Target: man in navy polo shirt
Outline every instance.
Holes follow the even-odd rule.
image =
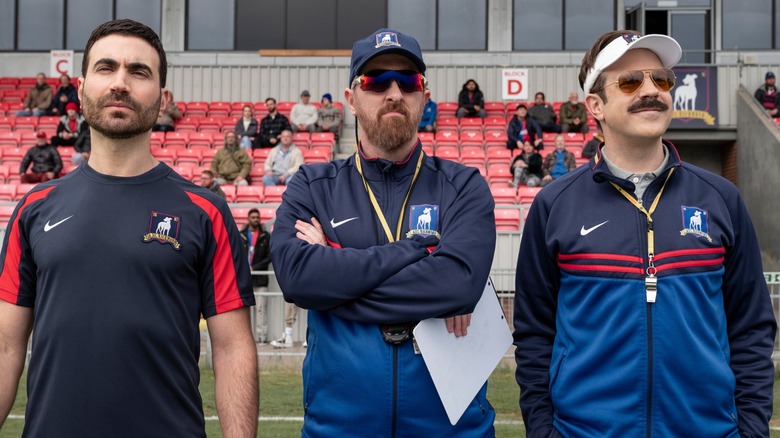
[[[256,350],[251,333],[248,307],[254,304],[248,264],[241,239],[226,203],[207,189],[193,185],[151,156],[149,145],[152,126],[171,98],[165,89],[166,57],[158,36],[151,29],[131,20],[117,20],[98,26],[89,38],[84,55],[78,94],[91,129],[92,151],[89,161],[63,178],[38,185],[19,202],[9,224],[0,255],[0,421],[5,419],[13,403],[24,364],[28,339],[34,322],[35,328],[27,381],[28,399],[23,436],[94,437],[205,436],[202,402],[198,390],[200,345],[199,318],[206,317],[212,342],[217,408],[224,436],[252,438],[256,434],[258,397]]]

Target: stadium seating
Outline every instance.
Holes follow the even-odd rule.
[[[538,192],[541,190],[541,187],[536,187],[520,186],[518,189],[518,203],[522,205],[530,205]]]
[[[231,184],[224,184],[220,186],[223,192],[225,193],[227,202],[235,202],[236,190],[236,186]]]
[[[259,203],[263,202],[264,198],[264,187],[260,186],[251,185],[249,186],[237,186],[236,188],[235,203]]]
[[[281,203],[282,199],[282,195],[287,187],[283,185],[278,185],[276,186],[270,186],[264,187],[264,195],[265,203]]]
[[[437,105],[437,114],[440,116],[455,116],[458,106],[457,102],[439,102]]]
[[[16,197],[17,184],[0,184],[0,201],[15,201]]]
[[[437,145],[434,151],[434,155],[440,158],[458,162],[460,158],[460,152],[457,146],[449,145]]]
[[[499,186],[491,186],[490,189],[495,202],[498,205],[502,204],[505,205],[513,205],[517,204],[517,191],[512,187],[507,186],[503,187]]]
[[[506,184],[511,182],[513,178],[509,170],[508,163],[495,163],[489,161],[487,171],[488,181],[492,186],[497,183],[506,185]]]
[[[504,118],[506,114],[505,106],[503,102],[489,101],[490,102],[485,102],[484,107],[485,111],[488,116],[496,116]]]
[[[520,227],[521,211],[515,208],[497,208],[494,210],[496,229],[498,231],[519,231]]]
[[[0,228],[6,229],[15,208],[15,205],[0,205]]]

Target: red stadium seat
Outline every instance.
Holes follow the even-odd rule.
[[[486,151],[487,161],[488,165],[493,164],[501,164],[508,167],[511,162],[512,158],[512,154],[510,150],[505,147],[501,148],[495,147],[497,148],[488,148]]]
[[[311,134],[311,145],[318,144],[324,144],[328,143],[334,146],[335,142],[335,133],[329,132],[315,132]]]
[[[225,193],[227,202],[231,202],[230,203],[234,202],[236,194],[236,186],[231,184],[224,184],[220,186],[223,192]]]
[[[296,102],[286,101],[282,102],[278,102],[277,107],[277,111],[282,114],[289,118],[289,117],[292,107]]]
[[[165,133],[164,146],[165,148],[178,145],[185,148],[189,141],[189,135],[190,131],[170,131]]]
[[[260,218],[262,223],[267,223],[275,219],[276,211],[276,207],[262,207],[258,208],[260,213]]]
[[[520,186],[518,189],[518,203],[524,205],[530,205],[538,192],[541,190],[541,187],[536,187]]]
[[[252,185],[248,186],[236,186],[236,193],[235,202],[240,203],[259,203],[263,202],[264,198],[264,191],[262,186],[257,186]]]
[[[187,148],[185,149],[181,149],[176,151],[176,165],[179,166],[183,165],[185,163],[192,163],[199,166],[202,161],[202,154],[203,148]]]
[[[214,139],[214,131],[199,131],[201,132],[191,133],[189,139],[189,148],[194,149],[211,149]]]
[[[433,143],[435,138],[435,134],[432,132],[418,132],[418,138],[424,143],[428,142],[432,144]]]
[[[511,101],[506,103],[506,114],[509,115],[514,115],[515,112],[518,105],[523,104],[527,106],[529,104],[525,101]]]
[[[32,116],[27,116],[23,117],[18,117],[16,118],[14,130],[17,131],[24,131],[22,130],[31,131],[35,131],[38,125],[38,117]]]
[[[16,205],[0,205],[0,228],[5,229],[10,221],[12,215]]]
[[[460,152],[457,145],[437,145],[434,151],[434,155],[440,158],[449,160],[459,162],[460,158]]]
[[[321,163],[326,163],[331,161],[331,154],[330,150],[325,147],[317,147],[312,149],[303,149],[302,152],[304,159],[304,164]]]
[[[494,210],[496,229],[498,231],[520,231],[520,221],[521,217],[520,210],[515,208],[497,208]]]
[[[275,186],[270,186],[264,187],[264,195],[265,203],[274,203],[278,204],[282,202],[282,195],[286,189],[286,186],[282,185]]]
[[[248,213],[251,207],[241,207],[231,206],[230,210],[234,220],[238,228],[241,228],[248,223]]]
[[[447,115],[443,115],[441,114],[437,117],[436,124],[438,130],[457,130],[459,125],[458,119],[453,115],[451,116]]]
[[[13,199],[17,201],[19,200],[25,195],[34,187],[38,184],[28,184],[24,183],[26,184],[17,184],[16,189],[15,199]]]
[[[484,119],[484,129],[487,133],[487,131],[506,131],[507,127],[507,122],[505,117],[501,116],[489,116]]]
[[[495,101],[491,101],[486,103],[485,101],[484,108],[488,116],[498,116],[503,118],[506,114],[506,110],[505,106],[503,102]]]
[[[507,143],[508,139],[507,133],[503,130],[489,130],[485,132],[485,144],[487,149],[493,146],[499,146],[505,148]]]
[[[11,130],[0,129],[0,147],[6,148],[17,148],[21,140],[21,133],[10,131]]]
[[[311,134],[308,132],[296,132],[292,134],[293,138],[293,143],[299,148],[304,149],[309,147],[311,140]]]
[[[200,123],[197,131],[221,131],[228,130],[233,131],[235,128],[235,121],[231,118],[226,116],[218,117],[211,116],[200,119]]]
[[[435,135],[435,142],[437,143],[442,140],[451,140],[458,141],[458,132],[455,130],[439,128]]]
[[[180,175],[180,176],[189,181],[192,181],[193,177],[193,167],[187,166],[173,166],[172,169]]]
[[[231,112],[231,103],[224,101],[217,101],[209,103],[208,117],[228,117]]]
[[[508,163],[499,163],[489,162],[487,171],[488,181],[491,185],[494,183],[510,183],[513,179],[509,169]]]
[[[471,144],[480,144],[480,145],[484,144],[484,137],[482,131],[467,130],[461,131],[460,135],[460,139],[461,143],[467,142]]]
[[[16,117],[12,117],[4,116],[0,118],[0,129],[5,130],[13,130],[16,121]]]
[[[195,102],[188,102],[186,105],[186,115],[191,116],[197,116],[206,117],[208,113],[209,109],[209,103],[204,101],[197,101]]]
[[[486,156],[485,151],[481,147],[469,146],[461,146],[461,162],[465,165],[480,164],[484,167],[486,160]]]
[[[262,178],[265,174],[264,165],[264,160],[254,160],[251,167],[249,175],[249,179],[252,186],[262,186]]]
[[[517,191],[512,187],[507,186],[503,187],[499,186],[491,186],[490,190],[496,204],[507,205],[513,205],[517,204],[518,199],[517,195]]]
[[[252,153],[253,161],[258,162],[256,161],[264,162],[270,153],[270,152],[272,148],[256,148],[258,149],[253,149]]]
[[[197,115],[199,116],[186,115],[181,118],[175,122],[175,129],[179,131],[185,131],[183,130],[192,131],[197,131],[200,124],[200,120],[204,117]]]
[[[12,201],[16,199],[17,184],[0,184],[0,201]]]
[[[478,131],[481,133],[483,129],[483,119],[479,117],[465,117],[460,119],[460,132],[467,131]]]
[[[455,116],[458,106],[457,102],[439,102],[437,105],[437,114],[440,116]]]

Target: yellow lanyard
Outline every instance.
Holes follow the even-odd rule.
[[[657,279],[655,275],[657,271],[654,265],[654,229],[652,216],[658,204],[664,189],[674,169],[671,168],[659,192],[651,205],[649,211],[644,208],[642,204],[622,188],[613,182],[610,182],[622,195],[647,217],[648,237],[647,236],[648,259],[648,266],[645,271],[647,275],[645,279],[646,291],[646,299],[648,303],[655,303],[657,294]]]
[[[361,160],[358,151],[355,155],[356,167],[362,179],[365,188],[368,194],[373,208],[385,232],[389,242],[400,240],[402,226],[404,214],[410,195],[420,171],[424,155],[424,151],[420,151],[420,153],[413,178],[401,208],[397,225],[396,235],[394,237],[391,231],[386,219],[374,195],[363,174]]]

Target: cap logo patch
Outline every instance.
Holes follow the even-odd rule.
[[[626,34],[621,37],[627,42],[625,43],[630,44],[634,42],[639,39],[639,36],[634,34]]]
[[[149,226],[146,234],[143,235],[143,241],[148,243],[155,240],[162,244],[168,243],[176,250],[181,250],[181,245],[178,240],[180,224],[180,217],[167,214],[155,211],[151,211],[150,217]]]
[[[377,48],[388,46],[395,46],[402,47],[398,41],[398,37],[396,33],[392,32],[381,32],[376,35],[376,44],[375,48],[379,49]]]

